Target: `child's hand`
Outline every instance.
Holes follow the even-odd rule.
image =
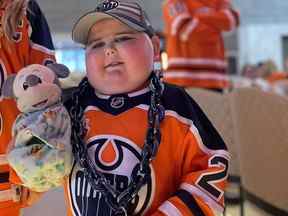
[[[42,193],[33,191],[23,186],[21,188],[21,193],[20,202],[23,207],[25,206],[27,206],[25,207],[30,206],[38,202],[41,198],[44,193],[44,192]]]

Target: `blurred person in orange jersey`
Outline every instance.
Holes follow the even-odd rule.
[[[284,80],[288,79],[288,75],[287,72],[282,72],[276,71],[272,73],[270,74],[272,75],[270,75],[266,78],[268,82],[273,83],[277,81]]]
[[[285,63],[285,71],[279,71],[276,66],[271,68],[271,73],[265,78],[268,83],[270,83],[273,92],[282,96],[288,97],[288,81],[287,64],[288,62],[286,58]],[[268,61],[267,60],[268,67],[270,62]]]
[[[33,0],[0,0],[0,15],[1,19],[0,32],[0,82],[1,88],[7,76],[18,71],[23,67],[27,65],[37,63],[45,65],[55,61],[54,50],[49,28],[45,18],[38,4]],[[34,192],[30,191],[24,187],[16,186],[20,181],[15,173],[10,169],[5,156],[7,146],[11,139],[11,127],[16,117],[19,112],[14,101],[5,99],[1,95],[0,104],[0,191],[0,216],[16,216],[20,215],[20,209],[28,204],[32,203],[39,195]]]
[[[185,87],[195,87],[219,90],[228,87],[229,83],[227,73],[227,63],[225,59],[224,46],[222,35],[222,31],[233,31],[239,24],[239,13],[232,8],[229,0],[165,0],[163,4],[163,14],[165,26],[166,45],[166,49],[168,56],[168,68],[164,75],[165,81]]]
[[[268,60],[267,63],[269,65],[267,66],[272,65],[272,67],[270,66],[271,70],[271,72],[266,78],[267,81],[272,84],[275,82],[283,80],[288,80],[288,58],[286,58],[284,62],[284,71],[282,71],[278,70],[275,64],[272,60]]]

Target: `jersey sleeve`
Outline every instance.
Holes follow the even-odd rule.
[[[215,215],[215,211],[222,212],[224,207],[224,191],[226,184],[228,172],[228,168],[230,156],[223,140],[196,102],[185,93],[182,94],[185,94],[184,102],[181,106],[187,107],[190,111],[189,112],[190,125],[185,135],[178,145],[182,145],[178,160],[181,161],[181,174],[182,178],[177,191],[174,195],[160,205],[155,215],[185,215],[194,216],[198,215],[205,216]]]
[[[168,0],[166,1],[165,1],[162,7],[163,7],[163,16],[165,24],[165,34],[176,36],[182,28],[184,28],[187,23],[193,19],[189,12],[188,8],[185,2],[184,1],[174,0]]]
[[[231,31],[235,29],[235,28],[239,26],[239,15],[238,11],[235,10],[230,7],[223,7],[219,9],[216,9],[204,7],[203,8],[199,8],[196,12],[195,10],[194,18],[199,20],[199,22],[210,26],[218,30],[219,31]]]
[[[55,55],[54,48],[50,31],[47,21],[37,2],[33,0],[30,0],[28,6],[27,15],[30,25],[31,28],[30,41],[29,64],[37,63],[45,65],[55,62]]]

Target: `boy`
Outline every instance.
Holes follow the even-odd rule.
[[[82,16],[75,25],[72,32],[72,39],[86,47],[86,60],[87,78],[82,81],[72,100],[67,103],[72,119],[74,132],[72,136],[73,150],[76,159],[70,175],[66,180],[65,187],[68,204],[68,215],[160,215],[214,215],[212,209],[223,211],[223,196],[227,172],[229,155],[224,142],[196,103],[181,89],[173,86],[161,83],[157,74],[157,68],[153,68],[154,62],[159,61],[159,41],[152,28],[143,9],[135,2],[118,1],[108,1],[98,5],[96,9]]]

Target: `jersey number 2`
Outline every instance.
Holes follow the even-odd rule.
[[[217,200],[219,200],[221,197],[223,193],[223,191],[218,188],[213,184],[216,183],[223,180],[223,179],[227,177],[228,169],[228,160],[224,157],[217,155],[210,159],[209,166],[212,167],[217,167],[221,166],[221,165],[225,167],[224,170],[206,174],[202,175],[198,181],[197,180],[197,185],[204,189],[206,191],[211,195]]]

